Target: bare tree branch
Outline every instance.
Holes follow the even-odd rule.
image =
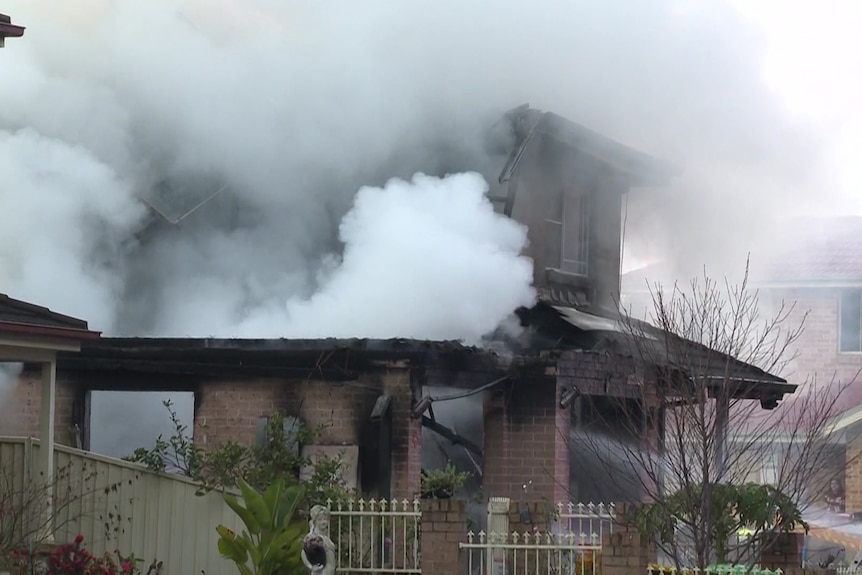
[[[807,527],[801,511],[822,498],[830,477],[822,471],[844,455],[840,434],[833,433],[839,398],[852,381],[820,383],[812,379],[800,382],[796,392],[779,403],[784,383],[770,374],[783,372],[797,356],[794,350],[802,333],[807,313],[799,314],[794,305],[782,303],[770,318],[760,314],[758,291],[749,288],[748,262],[740,285],[714,281],[705,274],[684,288],[677,284],[666,290],[659,284],[650,287],[652,310],[648,324],[623,313],[621,334],[609,334],[617,368],[613,377],[641,383],[635,386],[609,387],[608,397],[584,395],[580,406],[590,415],[571,434],[579,449],[592,452],[617,490],[644,502],[636,522],[646,535],[658,534],[657,545],[677,567],[705,567],[715,561],[757,562],[761,548],[780,534]],[[765,466],[776,467],[770,486],[764,484],[761,474]]]

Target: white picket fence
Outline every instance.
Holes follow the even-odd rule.
[[[548,526],[543,529],[519,532],[509,530],[509,499],[492,497],[488,505],[488,531],[466,532],[466,541],[458,542],[458,549],[465,554],[469,574],[596,575],[600,567],[600,555],[604,533],[612,533],[616,512],[613,504],[557,503]],[[359,500],[327,501],[330,517],[330,536],[337,548],[336,572],[346,574],[376,573],[381,574],[421,574],[421,533],[422,513],[420,500]]]
[[[421,574],[420,549],[421,501],[360,499],[344,501],[326,501],[330,512],[330,535],[337,547],[337,562],[336,571],[340,573]]]
[[[520,532],[507,530],[509,499],[491,499],[489,505],[488,532],[468,532],[466,541],[459,544],[460,548],[467,553],[467,568],[469,574],[541,575],[545,574],[586,575],[595,575],[599,570],[603,536],[613,532],[615,509],[613,505],[561,503],[557,504],[557,512],[551,523],[545,531],[537,530]]]

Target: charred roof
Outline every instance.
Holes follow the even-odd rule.
[[[129,371],[186,375],[236,375],[317,378],[336,380],[354,380],[360,372],[393,362],[402,361],[434,364],[453,370],[501,371],[505,362],[494,352],[453,341],[434,341],[406,339],[247,339],[182,338],[105,338],[82,346],[80,353],[61,355],[60,366],[67,369],[102,371]]]
[[[666,185],[673,178],[681,174],[682,170],[677,167],[620,143],[552,112],[542,112],[525,104],[506,113],[504,119],[509,123],[514,134],[515,143],[508,160],[499,177],[501,183],[507,181],[515,172],[526,149],[541,136],[547,137],[621,173],[626,175],[631,186],[649,186]]]

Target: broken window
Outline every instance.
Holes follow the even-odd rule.
[[[862,352],[862,288],[842,289],[840,299],[839,352]]]
[[[580,194],[573,190],[561,190],[553,207],[552,212],[546,220],[549,234],[548,248],[550,265],[556,265],[559,270],[573,274],[584,276],[588,276],[589,228],[589,220],[590,212],[588,195]]]

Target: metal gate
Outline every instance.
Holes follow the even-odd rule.
[[[337,573],[421,574],[419,537],[422,513],[420,501],[359,499],[335,502],[327,501],[330,512],[330,535],[337,547],[337,569]]]
[[[467,533],[467,541],[459,544],[460,549],[467,554],[467,568],[470,575],[596,575],[600,566],[603,534],[612,532],[615,510],[613,505],[561,503],[557,505],[553,520],[546,531],[509,531],[508,520],[509,499],[495,498],[489,502],[488,532]]]

